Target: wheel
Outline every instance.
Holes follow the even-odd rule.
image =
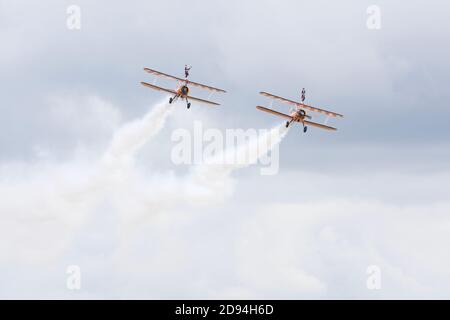
[[[289,126],[289,122],[286,122],[286,128],[290,127]]]
[[[190,108],[191,104],[192,103],[188,103],[187,106],[188,110]]]
[[[307,128],[309,127],[305,126],[303,129],[303,132],[306,133],[307,132]]]
[[[169,100],[169,104],[171,104],[173,102],[173,98],[170,98]]]

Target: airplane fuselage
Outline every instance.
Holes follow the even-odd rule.
[[[189,109],[191,104],[190,103],[188,100],[189,94],[189,88],[187,85],[187,80],[186,83],[183,84],[179,86],[176,90],[176,94],[175,96],[170,98],[169,103],[171,103],[174,101],[178,100],[179,98],[186,101],[187,105],[188,110]]]
[[[177,94],[179,97],[184,98],[189,95],[189,89],[187,85],[185,84],[181,86],[177,89]]]
[[[286,128],[293,122],[298,122],[303,124],[303,131],[306,132],[307,128],[307,127],[304,122],[306,118],[311,119],[311,116],[307,115],[304,109],[298,109],[297,110],[291,113],[290,115],[292,118],[291,120],[286,122]]]
[[[304,118],[311,118],[310,116],[306,115],[306,112],[302,109],[298,109],[290,114],[290,116],[294,119],[292,120],[298,122],[302,122],[306,119]]]

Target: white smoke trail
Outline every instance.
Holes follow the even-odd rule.
[[[149,141],[149,139],[156,135],[163,127],[167,118],[173,110],[173,105],[168,104],[165,99],[164,101],[159,103],[149,112],[142,118],[128,123],[123,126],[115,133],[111,143],[103,158],[103,160],[107,162],[116,160],[121,161],[130,161],[139,149]]]
[[[94,196],[97,202],[107,203],[117,215],[124,229],[130,229],[130,226],[151,218],[157,212],[166,207],[166,203],[172,204],[174,188],[167,187],[165,180],[172,181],[171,179],[166,179],[138,170],[134,164],[135,157],[139,150],[154,137],[155,137],[164,126],[168,116],[173,112],[173,105],[168,104],[165,99],[158,103],[143,117],[125,124],[116,131],[107,149],[97,164],[95,173],[85,186],[71,196],[76,196],[80,200]],[[170,183],[171,186],[176,186],[176,183]],[[169,196],[170,200],[164,201]]]
[[[212,159],[208,159],[202,164],[197,166],[192,170],[189,178],[191,183],[188,185],[192,192],[187,191],[188,195],[196,200],[205,200],[211,197],[222,199],[230,195],[233,191],[233,184],[230,180],[231,173],[238,169],[244,168],[257,163],[258,160],[265,156],[279,144],[287,134],[288,130],[283,123],[274,127],[260,135],[238,146],[225,149],[224,152],[216,155]],[[227,159],[233,160],[229,163]]]
[[[201,199],[206,205],[215,203],[218,195],[223,198],[232,194],[233,188],[229,178],[233,171],[249,165],[271,150],[286,134],[280,127],[274,128],[254,141],[223,151],[228,154],[234,154],[238,159],[244,156],[258,144],[258,152],[251,157],[247,163],[238,162],[234,164],[206,164],[195,167],[185,178],[170,174],[157,174],[140,170],[134,164],[136,153],[162,129],[173,108],[164,102],[160,102],[141,118],[124,125],[116,131],[109,145],[97,162],[75,160],[61,165],[44,165],[45,170],[39,165],[26,167],[30,174],[24,175],[6,168],[1,168],[2,172],[10,171],[13,177],[7,180],[0,180],[0,190],[5,196],[0,204],[0,229],[11,241],[27,244],[14,251],[9,250],[4,256],[0,255],[0,260],[21,259],[26,256],[29,261],[45,260],[51,257],[55,257],[71,247],[70,243],[86,224],[106,216],[114,216],[118,223],[120,246],[125,246],[136,228],[154,217],[196,200],[200,190],[206,190]],[[18,229],[24,230],[23,235],[11,232]],[[34,237],[40,238],[39,242],[29,240]],[[33,256],[30,252],[37,252]]]
[[[136,153],[153,137],[163,128],[167,118],[173,112],[173,106],[167,103],[165,99],[158,103],[147,113],[143,117],[124,124],[115,132],[111,141],[107,149],[99,160],[95,165],[97,167],[93,176],[84,187],[80,189],[77,193],[71,195],[86,196],[95,193],[111,191],[117,184],[124,183],[133,176],[134,166],[133,166]]]
[[[0,262],[5,259],[16,259],[37,262],[55,257],[66,248],[70,248],[70,240],[92,219],[99,216],[114,215],[122,216],[135,209],[130,204],[137,203],[137,209],[148,213],[145,206],[138,207],[150,197],[150,206],[157,202],[157,198],[151,198],[152,191],[158,188],[158,184],[145,182],[133,166],[134,158],[139,149],[160,131],[173,108],[162,102],[155,105],[146,115],[139,119],[126,124],[116,131],[105,153],[95,162],[77,158],[63,164],[41,163],[0,166],[0,192],[2,196],[0,203],[0,232],[12,242],[25,244],[27,246],[5,247],[0,244]]]

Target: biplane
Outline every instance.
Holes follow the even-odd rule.
[[[227,91],[213,87],[188,80],[189,73],[190,67],[188,69],[186,65],[185,70],[185,77],[184,79],[147,68],[143,70],[155,76],[177,81],[178,85],[175,90],[167,89],[156,85],[156,77],[154,80],[153,84],[145,82],[141,82],[141,84],[154,90],[166,92],[173,95],[169,100],[170,104],[180,99],[186,101],[187,108],[189,109],[191,105],[190,101],[194,101],[206,104],[216,106],[220,104],[209,100],[209,99],[214,92],[224,93]],[[190,90],[189,87],[190,85],[204,89],[210,91],[210,95],[207,100],[194,97],[189,94]]]
[[[338,130],[335,128],[327,125],[328,117],[343,117],[343,115],[337,113],[314,107],[298,102],[278,96],[265,92],[260,92],[260,94],[273,100],[278,100],[284,103],[289,104],[293,107],[288,114],[283,113],[261,106],[257,106],[256,108],[262,111],[266,112],[288,119],[286,123],[286,129],[293,122],[301,122],[303,126],[303,132],[307,132],[308,125],[320,128],[333,131]],[[306,113],[306,110],[312,111],[327,116],[324,124],[319,123],[310,121],[312,117]],[[304,101],[304,97],[305,93],[303,89],[302,94],[302,101]]]

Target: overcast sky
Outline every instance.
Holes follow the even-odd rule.
[[[124,4],[105,1],[0,1],[0,80],[1,86],[0,125],[0,297],[51,298],[391,298],[449,298],[450,286],[450,260],[449,137],[450,29],[448,1],[265,1],[128,1]],[[270,129],[284,121],[256,110],[255,106],[271,103],[257,92],[266,91],[297,100],[302,87],[306,88],[306,103],[344,114],[344,118],[328,122],[339,129],[334,133],[312,128],[304,135],[300,125],[293,125],[279,146],[280,167],[277,175],[261,176],[258,165],[213,174],[188,165],[175,166],[171,160],[173,131],[182,128],[192,131],[196,120],[206,128]],[[141,69],[149,67],[182,77],[184,64],[192,64],[191,79],[227,90],[227,94],[212,96],[223,105],[216,108],[195,104],[188,111],[181,103],[166,113],[163,102],[165,95],[140,86],[139,81],[152,81],[152,77]],[[81,290],[66,289],[66,267],[77,264],[83,273]],[[381,290],[368,290],[366,269],[373,264],[381,268]],[[81,9],[81,30],[68,30],[66,9],[73,4]],[[122,140],[130,142],[125,162],[104,162]],[[380,9],[380,30],[367,28],[367,8],[374,4]],[[275,102],[275,109],[286,113],[290,107]],[[162,110],[157,122],[152,116],[152,111]],[[205,93],[192,89],[196,96],[206,97]],[[174,83],[164,81],[159,84],[169,87]],[[196,183],[206,177],[206,185]]]

